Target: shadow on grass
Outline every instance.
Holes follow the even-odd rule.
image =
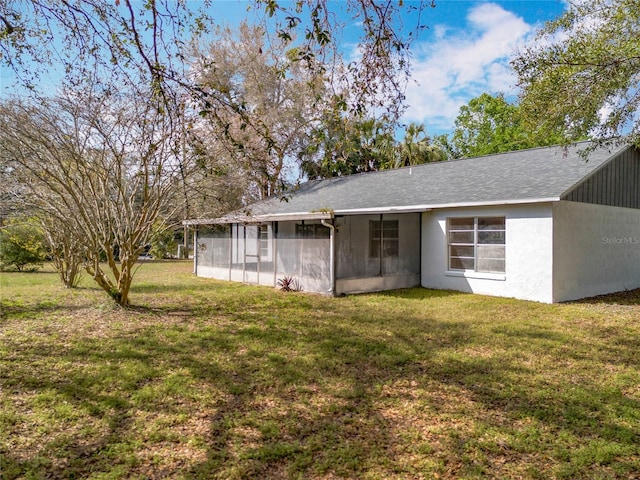
[[[419,287],[414,287],[412,288],[402,289],[379,292],[375,295],[404,299],[421,300],[427,300],[437,298],[446,298],[460,296],[471,295],[466,293],[457,291],[449,290],[430,289]]]
[[[615,389],[597,389],[586,377],[569,384],[543,375],[517,358],[499,355],[461,354],[466,348],[491,349],[491,339],[477,340],[472,322],[449,322],[415,314],[395,316],[386,312],[362,312],[362,321],[348,321],[328,311],[344,305],[337,299],[322,310],[303,297],[274,296],[269,299],[277,308],[261,306],[255,298],[237,299],[233,306],[221,304],[227,323],[194,326],[178,324],[143,327],[128,335],[78,340],[70,345],[14,344],[3,383],[8,392],[39,396],[41,404],[71,405],[79,417],[97,423],[96,427],[59,432],[39,453],[24,459],[3,448],[7,479],[20,477],[77,478],[100,474],[123,477],[156,478],[173,475],[188,478],[361,478],[373,470],[378,477],[412,478],[424,474],[414,464],[397,462],[398,448],[409,450],[407,458],[420,458],[409,446],[399,447],[399,440],[412,422],[398,414],[409,400],[420,413],[415,419],[437,422],[442,410],[449,430],[440,432],[440,449],[429,454],[441,463],[432,468],[441,476],[491,476],[492,445],[480,445],[475,432],[462,430],[460,425],[472,421],[478,430],[500,429],[505,436],[516,422],[533,421],[540,425],[530,438],[507,445],[516,460],[550,456],[565,469],[555,474],[572,478],[588,477],[592,464],[599,462],[628,475],[636,466],[640,428],[615,422],[616,418],[639,419],[640,403]],[[142,465],[139,455],[149,434],[159,443],[170,437],[182,417],[190,418],[202,415],[206,433],[194,441],[203,443],[206,458],[177,462],[166,471]],[[496,335],[509,336],[536,347],[531,354],[577,343],[570,332],[551,331],[534,325],[514,325],[507,329],[493,329]],[[402,299],[447,298],[463,294],[436,290],[411,289],[382,294]],[[594,351],[594,357],[633,360],[635,343],[630,341],[623,352]],[[133,307],[132,312],[155,315],[180,314],[182,307]],[[169,430],[147,433],[140,419],[165,419]],[[576,459],[572,441],[574,437],[585,446],[584,460]],[[472,403],[477,412],[458,409],[457,398]],[[183,312],[191,321],[202,306]],[[579,345],[575,352],[589,352],[589,345]],[[551,443],[562,437],[557,448]]]
[[[0,300],[0,320],[5,320],[8,318],[32,318],[35,316],[51,314],[58,312],[63,312],[66,314],[82,310],[87,306],[76,306],[62,305],[56,301],[46,300],[31,304],[25,305],[22,303],[16,303],[12,301]]]
[[[640,288],[638,289],[622,291],[573,301],[565,303],[572,304],[596,304],[619,305],[640,306]]]

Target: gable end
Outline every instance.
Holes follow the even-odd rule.
[[[560,199],[577,202],[613,206],[640,209],[640,152],[637,148],[631,147],[622,151],[596,171],[564,194]]]

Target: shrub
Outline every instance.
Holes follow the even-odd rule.
[[[302,287],[298,280],[291,276],[285,276],[277,281],[277,284],[280,290],[290,292],[299,291],[303,291]]]
[[[35,270],[42,265],[46,258],[46,250],[44,244],[44,238],[41,230],[34,222],[29,219],[19,219],[15,218],[8,222],[4,227],[0,228],[0,269],[4,270],[9,269],[15,269],[21,272],[27,267],[31,270]]]
[[[174,230],[169,228],[163,223],[155,223],[153,231],[153,235],[151,241],[151,246],[149,253],[152,257],[157,259],[172,258],[175,254],[177,250],[177,244],[174,238]]]

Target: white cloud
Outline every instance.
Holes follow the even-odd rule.
[[[415,46],[412,79],[407,91],[407,103],[409,107],[404,117],[406,121],[424,122],[428,130],[433,133],[452,130],[454,121],[460,107],[483,92],[495,93],[501,91],[507,93],[515,93],[515,79],[509,65],[509,57],[533,35],[535,28],[516,15],[493,3],[483,3],[469,10],[466,17],[468,27],[465,31],[444,26],[435,26],[435,41]]]

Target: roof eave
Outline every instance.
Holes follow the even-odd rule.
[[[248,224],[255,223],[261,223],[275,221],[317,220],[325,220],[333,218],[334,214],[330,211],[324,212],[303,212],[276,214],[250,215],[230,215],[214,219],[195,219],[182,221],[182,224],[186,226],[209,225],[236,223]]]
[[[394,213],[411,213],[424,212],[438,209],[453,208],[479,207],[488,206],[515,205],[522,204],[545,203],[559,201],[560,197],[549,197],[525,199],[516,199],[496,200],[472,202],[459,202],[435,204],[411,205],[411,206],[379,208],[344,209],[334,211],[335,215],[375,214]]]
[[[545,203],[560,201],[560,196],[526,199],[515,199],[469,202],[459,202],[440,204],[432,204],[386,207],[382,208],[378,207],[353,209],[346,209],[322,212],[301,212],[277,214],[251,215],[241,215],[227,216],[214,219],[198,219],[186,220],[181,223],[186,226],[209,225],[217,225],[233,223],[249,224],[276,221],[321,220],[327,220],[339,215],[410,213],[421,213],[437,209],[481,207],[524,204]]]

